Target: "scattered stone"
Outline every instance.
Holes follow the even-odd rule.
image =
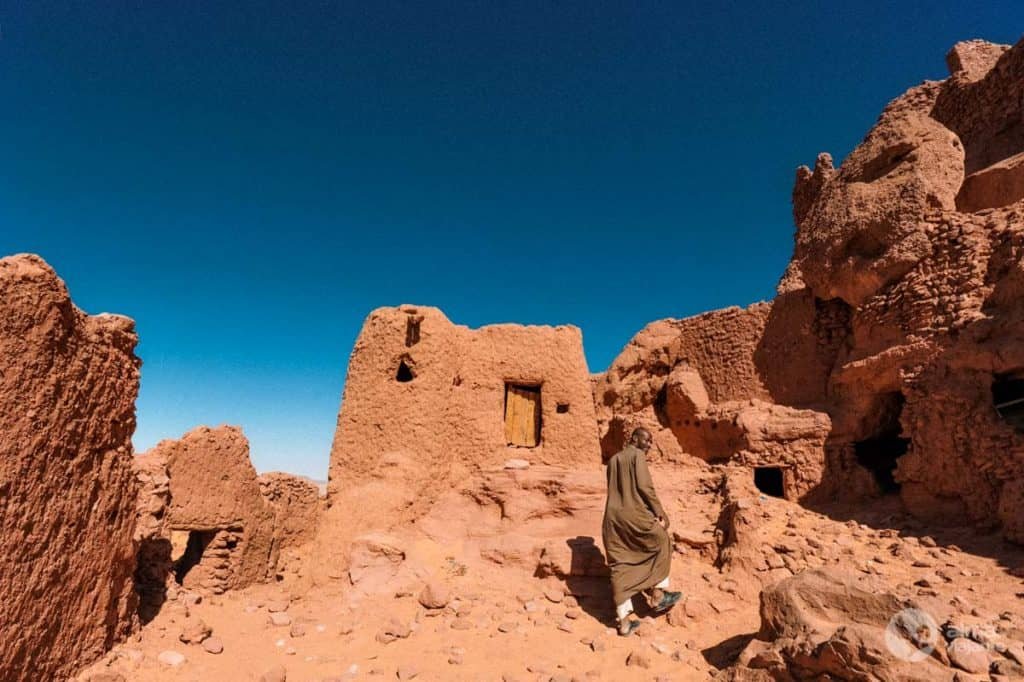
[[[504,468],[510,470],[524,470],[530,468],[530,462],[523,459],[512,458],[505,461]]]
[[[626,660],[626,667],[637,667],[645,669],[649,669],[651,667],[652,663],[648,656],[638,650],[633,650],[628,656]]]
[[[561,603],[565,596],[564,588],[552,586],[545,588],[544,597],[551,602],[556,603]]]
[[[189,644],[199,644],[212,634],[212,629],[203,620],[197,619],[188,624],[179,635],[179,639],[182,643]]]
[[[276,601],[272,601],[267,603],[266,608],[269,613],[274,613],[287,611],[290,605],[288,601],[284,600],[280,600]]]
[[[178,667],[185,663],[186,659],[184,655],[178,652],[170,650],[167,650],[160,653],[157,658],[159,662],[172,667]]]
[[[278,665],[263,673],[263,674],[260,678],[260,682],[287,682],[287,672],[285,666]]]
[[[297,638],[305,636],[307,632],[306,626],[301,623],[292,623],[289,634],[293,638]]]
[[[952,641],[947,648],[948,655],[953,665],[969,673],[980,674],[988,671],[990,664],[989,655],[985,647],[969,639],[961,637]]]
[[[290,616],[286,613],[282,612],[271,612],[268,617],[268,623],[276,627],[282,627],[290,625],[292,621]]]
[[[513,632],[516,628],[516,623],[506,621],[498,625],[498,631],[504,633],[508,633]]]
[[[220,638],[211,636],[203,640],[202,647],[206,652],[213,654],[219,654],[223,652],[224,647]]]
[[[441,609],[448,605],[451,598],[450,590],[445,584],[436,579],[432,579],[425,584],[418,597],[419,604],[428,609]]]
[[[575,608],[571,608],[566,611],[565,616],[567,619],[574,620],[578,619],[582,614],[580,610]]]

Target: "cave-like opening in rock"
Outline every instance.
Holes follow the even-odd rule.
[[[879,396],[876,401],[876,407],[870,418],[873,426],[867,437],[853,444],[857,463],[871,472],[881,492],[887,494],[899,492],[900,486],[895,477],[898,459],[907,453],[909,448],[909,439],[900,436],[902,430],[900,419],[905,400],[901,392],[894,392]]]
[[[772,466],[754,467],[754,481],[755,485],[759,491],[766,495],[781,498],[785,497],[784,473],[782,467]]]
[[[1007,375],[998,375],[994,378],[991,389],[994,407],[1002,418],[1019,432],[1024,432],[1024,377],[1019,373]]]

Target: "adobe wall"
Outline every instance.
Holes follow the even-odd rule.
[[[131,631],[135,609],[132,578],[135,562],[134,527],[136,486],[130,465],[140,362],[134,353],[137,337],[132,319],[114,315],[87,315],[73,305],[63,280],[38,256],[20,255],[0,259],[0,442],[0,554],[3,558],[0,575],[0,679],[15,681],[64,678],[101,655]]]
[[[522,458],[536,464],[599,465],[599,450],[592,392],[579,329],[571,326],[546,327],[503,324],[474,329],[451,323],[439,309],[420,306],[375,309],[368,317],[352,351],[330,462],[327,513],[319,542],[321,554],[341,558],[324,563],[343,566],[348,540],[361,529],[386,527],[416,518],[427,510],[436,496],[471,473],[500,465],[510,458]],[[514,447],[507,444],[504,415],[507,383],[540,387],[541,423],[537,447]]]

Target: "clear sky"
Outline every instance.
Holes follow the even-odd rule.
[[[1015,42],[1024,28],[1024,2],[573,2],[304,2],[0,1],[0,253],[38,252],[57,269],[84,311],[124,313],[137,320],[143,364],[136,447],[141,450],[199,424],[240,423],[250,438],[255,466],[324,477],[349,351],[370,309],[404,302],[439,306],[457,323],[572,323],[582,327],[591,371],[602,371],[634,333],[649,321],[769,298],[790,254],[793,228],[789,200],[795,167],[828,150],[840,160],[868,130],[886,102],[925,78],[945,78],[944,53],[959,39]]]

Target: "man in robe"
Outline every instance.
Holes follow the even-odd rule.
[[[668,591],[671,560],[671,545],[667,531],[669,520],[656,494],[645,458],[653,442],[652,434],[644,428],[637,428],[632,434],[626,447],[606,460],[608,491],[603,523],[603,542],[610,570],[619,634],[623,636],[631,634],[639,625],[639,621],[629,617],[633,612],[633,597],[642,591],[648,598],[650,607],[657,613],[667,612],[679,599],[682,593]]]

